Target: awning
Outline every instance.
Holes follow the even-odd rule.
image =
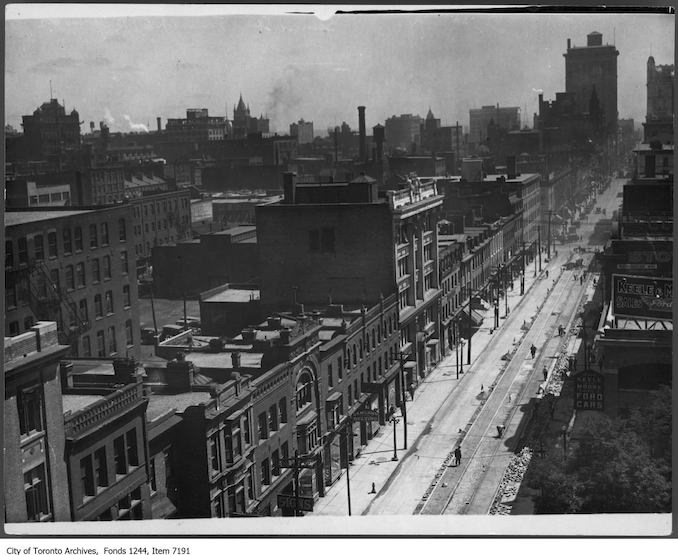
[[[439,342],[439,340],[437,339],[432,339],[428,341],[427,340],[426,344],[428,347],[432,347],[437,345]]]
[[[482,323],[484,319],[482,315],[475,310],[471,310],[471,321],[473,326],[479,327]],[[462,315],[467,319],[469,319],[469,312],[467,307],[466,309],[462,310]]]
[[[332,406],[338,403],[342,396],[343,395],[339,392],[333,392],[326,400],[326,406]]]
[[[307,426],[310,424],[315,423],[317,417],[317,413],[314,411],[310,411],[308,414],[304,415],[301,419],[297,420],[296,424],[298,428],[299,427]]]

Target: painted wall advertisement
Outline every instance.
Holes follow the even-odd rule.
[[[604,384],[602,375],[593,371],[583,371],[575,376],[575,408],[582,410],[604,410]]]
[[[612,303],[613,312],[615,317],[622,317],[663,320],[672,320],[672,278],[656,278],[645,276],[613,274],[612,279],[612,288],[613,292]]]

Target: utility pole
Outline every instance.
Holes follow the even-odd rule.
[[[469,279],[468,283],[469,299],[469,308],[468,306],[469,314],[469,326],[468,349],[468,357],[467,364],[471,365],[471,348],[472,326],[472,294],[471,267],[469,267]]]
[[[550,260],[551,255],[550,251],[551,245],[551,216],[553,211],[549,209],[548,214],[548,219],[547,240],[548,252],[547,256]]]
[[[349,415],[348,419],[347,424],[344,430],[344,436],[346,456],[346,467],[347,489],[348,516],[351,516],[351,506],[350,483],[350,470],[349,449],[348,436],[349,430],[352,434],[352,421]]]
[[[520,287],[520,295],[522,296],[524,293],[524,279],[526,267],[525,254],[525,243],[523,240],[522,245],[522,263],[523,269],[522,267],[521,273],[520,280],[521,278]]]
[[[294,471],[294,477],[293,481],[294,485],[294,495],[295,503],[294,516],[303,516],[303,511],[299,510],[300,492],[300,483],[299,481],[301,469],[314,469],[316,466],[314,459],[314,455],[299,455],[298,450],[295,449],[294,458],[292,459],[281,459],[279,464],[280,468],[292,468]]]
[[[403,435],[404,449],[407,449],[407,415],[405,391],[406,390],[403,353],[400,351],[400,363],[401,385],[401,411],[403,419],[404,426],[403,431]]]
[[[543,271],[542,270],[541,259],[541,240],[540,229],[540,225],[537,226],[538,234],[538,245],[539,265],[539,272]]]

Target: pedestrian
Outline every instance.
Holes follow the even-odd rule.
[[[415,388],[413,383],[410,383],[409,387],[408,389],[410,394],[411,400],[412,401],[414,400],[414,396]]]
[[[550,271],[546,270],[546,275],[547,279],[549,276],[549,272]]]
[[[460,446],[457,446],[455,450],[454,451],[455,462],[455,466],[459,466],[460,465],[462,456]]]
[[[536,352],[536,347],[532,344],[530,348],[532,359],[534,359]]]
[[[548,377],[548,371],[546,365],[544,365],[543,372],[544,381],[546,381]]]

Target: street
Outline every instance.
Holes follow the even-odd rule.
[[[526,294],[521,297],[516,286],[508,295],[509,313],[507,318],[502,309],[500,327],[491,333],[492,319],[488,314],[483,325],[472,338],[472,365],[457,380],[454,351],[444,358],[418,389],[413,402],[407,403],[409,447],[402,450],[402,421],[396,428],[399,461],[391,461],[393,434],[391,426],[384,427],[350,466],[352,514],[402,515],[407,514],[487,514],[520,436],[521,428],[535,399],[542,394],[539,386],[544,384],[543,368],[551,375],[557,353],[566,339],[558,335],[558,326],[569,329],[581,306],[594,275],[580,281],[582,269],[565,270],[562,266],[571,259],[583,258],[584,269],[593,257],[593,249],[603,246],[611,227],[610,218],[621,202],[617,195],[625,179],[613,179],[609,188],[597,197],[595,206],[580,226],[581,242],[555,246],[558,254],[547,263],[542,259],[542,271],[534,277],[530,267],[526,273]],[[346,480],[342,480],[330,489],[325,497],[318,500],[313,515],[345,515],[347,508]],[[461,448],[462,457],[460,466],[454,466],[453,451],[458,444]],[[502,438],[498,438],[497,425],[505,426]],[[529,350],[533,343],[537,349],[534,360]],[[580,246],[592,252],[574,253]],[[601,208],[601,213],[595,214],[596,206]],[[377,493],[371,494],[373,484]]]

